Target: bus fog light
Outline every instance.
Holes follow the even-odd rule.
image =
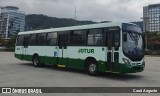
[[[122,58],[122,60],[123,60],[125,64],[129,64],[129,60],[125,58]]]

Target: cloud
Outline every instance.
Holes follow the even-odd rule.
[[[0,6],[16,6],[20,8],[20,10],[25,11],[27,15],[28,14],[42,14],[54,17],[65,18],[75,18],[75,6],[76,4],[76,8],[77,18],[79,20],[84,20],[103,21],[119,21],[123,22],[138,21],[142,17],[143,13],[143,6],[154,3],[159,3],[160,1],[158,0],[0,0]]]

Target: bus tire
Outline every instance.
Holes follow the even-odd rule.
[[[89,65],[87,67],[87,71],[90,76],[96,76],[98,73],[98,67],[96,61],[89,61],[87,65]]]
[[[39,56],[38,55],[34,55],[33,58],[33,66],[36,67],[41,67],[41,65],[39,61]]]

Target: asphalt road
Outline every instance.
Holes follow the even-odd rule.
[[[123,75],[114,74],[106,73],[100,74],[100,76],[95,76],[97,77],[90,76],[83,71],[70,69],[60,68],[55,67],[51,66],[46,66],[43,68],[37,68],[33,67],[31,62],[21,61],[15,58],[13,52],[0,52],[0,87],[160,87],[160,57],[156,57],[146,56],[146,66],[144,71],[139,73],[135,73]],[[79,94],[73,93],[60,93],[56,94],[38,94],[38,96],[45,96],[43,95],[50,96],[56,96],[54,95],[61,96],[76,96],[74,95],[83,96],[98,96],[96,95],[103,96],[121,96],[119,95],[126,96],[137,96],[137,94],[133,93],[132,94],[128,93],[119,94],[115,93],[110,94],[108,93],[104,94],[100,93],[95,94],[91,93],[77,93]],[[22,94],[0,94],[0,96],[22,96]],[[147,94],[138,94],[141,96],[152,96],[150,95],[156,96],[160,96],[159,94],[149,94],[145,93]],[[25,94],[25,96],[37,96],[37,94],[31,94],[33,95]]]

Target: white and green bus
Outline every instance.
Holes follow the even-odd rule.
[[[37,67],[43,66],[45,64],[56,65],[60,67],[68,67],[72,68],[83,69],[87,71],[91,75],[95,75],[99,72],[110,72],[123,74],[128,73],[132,73],[139,72],[143,71],[145,66],[144,57],[144,41],[142,37],[142,32],[140,27],[134,24],[130,23],[111,22],[109,23],[104,23],[85,25],[65,27],[59,28],[55,28],[40,30],[22,32],[18,33],[15,51],[15,57],[21,60],[32,61],[34,66]]]

